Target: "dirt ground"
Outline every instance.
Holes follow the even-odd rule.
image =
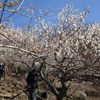
[[[15,78],[13,74],[12,76],[8,77],[7,75],[6,79],[0,80],[0,100],[28,100],[28,92],[26,91],[26,87],[27,85],[25,80],[25,76],[21,75],[21,77],[19,74],[19,76]],[[70,89],[71,90],[80,86],[80,89],[86,93],[88,100],[100,100],[100,91],[94,88],[92,83],[88,82],[88,83],[83,82],[82,84],[73,83]],[[56,100],[54,96],[52,95],[48,95],[48,97],[44,99],[38,99],[41,100]],[[40,91],[44,92],[43,91],[42,88],[44,89],[45,88],[46,90],[46,87],[42,82],[39,87],[41,87],[39,90]],[[59,86],[59,83],[56,84]],[[74,100],[78,100],[77,99],[74,99]],[[75,96],[77,95],[75,94],[74,94]],[[82,99],[78,99],[79,100],[80,100]]]
[[[26,92],[24,91],[26,91],[25,86],[26,88],[26,82],[23,80],[22,79],[20,83],[16,78],[10,77],[5,78],[7,79],[1,79],[0,82],[0,100],[28,100],[28,96]]]

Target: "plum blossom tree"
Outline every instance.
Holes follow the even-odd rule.
[[[12,22],[12,16],[20,15],[21,16],[26,17],[30,19],[28,27],[30,30],[31,23],[33,19],[36,20],[34,19],[40,18],[44,16],[52,14],[53,12],[50,13],[48,10],[49,7],[46,8],[43,14],[41,10],[38,10],[39,5],[37,4],[38,5],[29,4],[29,6],[25,7],[23,7],[23,5],[25,1],[26,0],[11,0],[13,1],[9,0],[2,0],[2,2],[0,2],[0,24],[6,24],[10,23],[11,20]]]
[[[47,23],[46,24],[44,19],[37,19],[37,25],[34,26],[29,30],[21,28],[14,29],[13,27],[8,28],[10,27],[4,29],[3,26],[0,30],[1,39],[0,40],[0,46],[1,48],[5,48],[6,54],[9,47],[9,52],[10,50],[12,54],[17,54],[21,56],[20,59],[22,59],[24,63],[27,59],[31,60],[32,59],[38,59],[38,60],[41,64],[41,68],[40,72],[41,76],[43,79],[48,85],[54,95],[56,96],[57,100],[63,100],[63,98],[67,98],[65,99],[67,100],[71,99],[73,94],[76,90],[69,92],[69,91],[71,84],[74,82],[80,83],[84,81],[89,81],[94,83],[95,85],[100,86],[100,33],[99,35],[100,29],[100,25],[99,23],[95,23],[86,25],[84,24],[85,18],[88,12],[86,9],[84,12],[80,12],[76,9],[75,8],[74,10],[72,5],[66,5],[66,7],[62,9],[61,10],[58,14],[57,18],[57,22],[53,23],[49,22]],[[61,89],[59,92],[58,90],[54,84],[55,80],[61,83]],[[13,59],[14,61],[14,57],[12,57]]]

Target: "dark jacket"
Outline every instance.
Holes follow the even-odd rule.
[[[27,82],[28,87],[30,85],[32,89],[34,89],[38,88],[38,83],[37,85],[38,77],[38,72],[35,70],[34,70],[30,72],[29,73],[26,80]]]
[[[2,72],[3,74],[5,67],[5,65],[3,64],[1,65],[0,66],[0,72]]]

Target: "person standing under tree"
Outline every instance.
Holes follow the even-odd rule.
[[[27,86],[29,94],[29,100],[37,100],[38,86],[37,82],[38,80],[38,71],[37,73],[38,69],[39,66],[35,64],[33,67],[33,70],[29,72],[29,73],[26,80],[27,81],[27,85],[29,86]]]
[[[7,67],[6,65],[1,62],[0,63],[0,81],[3,76],[5,78],[6,73],[8,68]]]

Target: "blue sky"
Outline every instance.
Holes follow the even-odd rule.
[[[92,23],[96,22],[99,23],[100,21],[100,10],[99,12],[100,8],[100,0],[25,0],[24,5],[23,3],[24,8],[26,5],[26,7],[30,4],[35,5],[39,4],[40,6],[36,9],[41,9],[39,10],[43,11],[49,6],[50,6],[49,11],[50,11],[55,8],[57,11],[61,8],[63,8],[67,5],[65,4],[71,4],[71,2],[73,2],[73,6],[75,9],[79,9],[81,13],[82,11],[83,13],[83,7],[87,7],[86,8],[89,6],[91,7],[87,9],[90,10],[90,13],[89,13],[85,22],[86,23]],[[30,19],[29,18],[20,16],[16,14],[16,15],[13,16],[12,19],[13,17],[12,22],[13,22],[15,26],[21,26],[25,24],[27,25]],[[54,16],[51,16],[51,21],[55,20],[54,19]],[[31,22],[34,23],[34,22],[35,21]],[[1,1],[3,0],[0,0]]]

